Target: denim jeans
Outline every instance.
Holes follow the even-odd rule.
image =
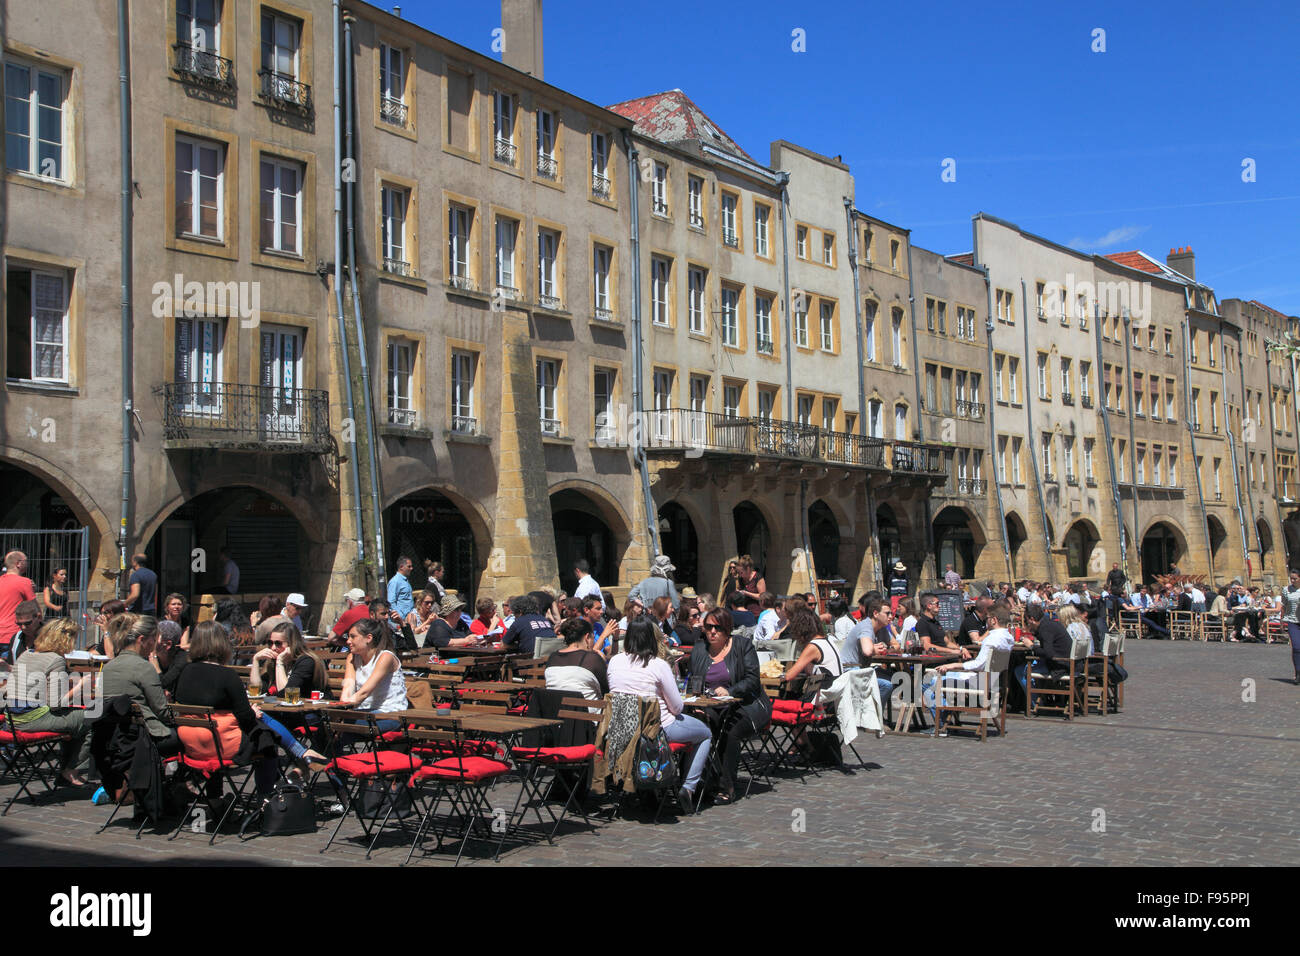
[[[691,753],[689,766],[683,787],[691,793],[695,793],[703,774],[706,764],[711,742],[711,733],[708,727],[699,719],[686,715],[679,715],[663,730],[671,743],[698,744]]]
[[[941,676],[936,673],[928,680],[922,680],[922,699],[925,706],[929,711],[932,721],[937,721],[937,687],[939,681],[951,676],[946,674]],[[954,681],[953,686],[962,687],[971,686],[972,677],[963,677]],[[962,695],[957,695],[957,702],[965,707]],[[974,674],[978,672],[962,671],[961,674]]]

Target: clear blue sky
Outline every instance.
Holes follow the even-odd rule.
[[[930,3],[659,0],[652,4],[549,0],[543,5],[546,81],[601,105],[679,87],[752,155],[766,162],[769,142],[782,138],[845,160],[856,176],[858,208],[912,230],[915,243],[946,254],[970,250],[970,217],[981,209],[1059,242],[1100,254],[1140,248],[1162,261],[1171,246],[1193,246],[1198,279],[1214,286],[1220,298],[1258,299],[1288,314],[1300,314],[1300,3]],[[405,0],[403,17],[489,56],[501,9],[496,0]],[[956,183],[941,182],[941,162],[956,159]],[[1242,182],[1242,161],[1256,163],[1256,182]],[[1096,28],[1105,29],[1105,53],[1091,51]],[[805,31],[806,53],[791,50],[796,28]]]

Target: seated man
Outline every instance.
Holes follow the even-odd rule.
[[[964,616],[955,641],[961,645],[967,646],[980,643],[989,627],[987,613],[993,602],[987,598],[981,597],[976,600],[975,605],[968,610]]]
[[[945,664],[931,672],[928,680],[922,682],[923,699],[933,718],[937,720],[936,686],[942,681],[945,686],[970,686],[974,680],[977,672],[982,671],[987,664],[994,650],[1011,650],[1015,645],[1015,639],[1007,627],[1011,614],[1010,606],[1000,600],[990,608],[988,614],[988,630],[981,641],[979,654],[973,659]],[[969,694],[960,694],[955,696],[959,706],[967,705],[964,697],[974,697]],[[941,725],[938,731],[939,736],[947,736]]]
[[[727,599],[731,609],[732,622],[734,627],[757,627],[757,616],[747,609],[751,600],[745,593],[737,591]]]
[[[1042,653],[1033,663],[1033,673],[1041,677],[1059,677],[1067,671],[1071,654],[1073,642],[1065,627],[1060,622],[1046,617],[1041,605],[1032,605],[1025,611],[1025,627],[1042,646]],[[1017,680],[1027,690],[1027,675],[1030,664],[1024,663],[1015,668]]]
[[[892,639],[889,626],[892,616],[890,605],[879,597],[866,601],[864,620],[850,629],[843,642],[839,652],[842,669],[847,671],[869,665],[874,656],[889,652]],[[882,699],[887,699],[893,689],[893,685],[878,669],[877,679]]]
[[[921,615],[917,618],[915,630],[921,641],[922,654],[960,653],[967,660],[971,653],[957,643],[945,630],[938,620],[940,602],[938,597],[930,591],[921,595]]]

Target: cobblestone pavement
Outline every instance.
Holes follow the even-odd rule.
[[[1300,789],[1300,689],[1292,684],[1288,646],[1129,642],[1126,664],[1130,672],[1124,712],[1109,717],[1009,719],[1006,739],[934,738],[907,735],[858,738],[867,768],[825,772],[802,785],[797,777],[779,778],[775,787],[729,807],[707,808],[697,816],[679,818],[667,811],[657,824],[635,816],[589,829],[566,825],[554,845],[509,845],[501,863],[511,865],[690,864],[835,864],[1294,865],[1300,862],[1300,811],[1293,797]],[[364,862],[364,847],[346,839],[321,855],[330,828],[311,835],[250,841],[222,835],[214,848],[199,834],[184,832],[174,843],[148,830],[138,842],[126,821],[94,836],[109,811],[63,789],[35,806],[21,800],[0,823],[0,863],[11,865],[353,865]],[[369,866],[399,865],[408,846],[395,838],[380,845]],[[451,865],[451,856],[431,855],[412,864],[424,868]],[[506,785],[493,793],[494,803],[512,805],[516,789]],[[481,853],[461,865],[491,865]],[[14,785],[2,783],[0,796],[9,797]],[[1104,833],[1094,830],[1104,812]]]

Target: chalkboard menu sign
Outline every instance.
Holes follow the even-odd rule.
[[[961,591],[939,591],[934,593],[939,602],[938,621],[945,631],[952,633],[959,631],[964,613],[964,599]]]

